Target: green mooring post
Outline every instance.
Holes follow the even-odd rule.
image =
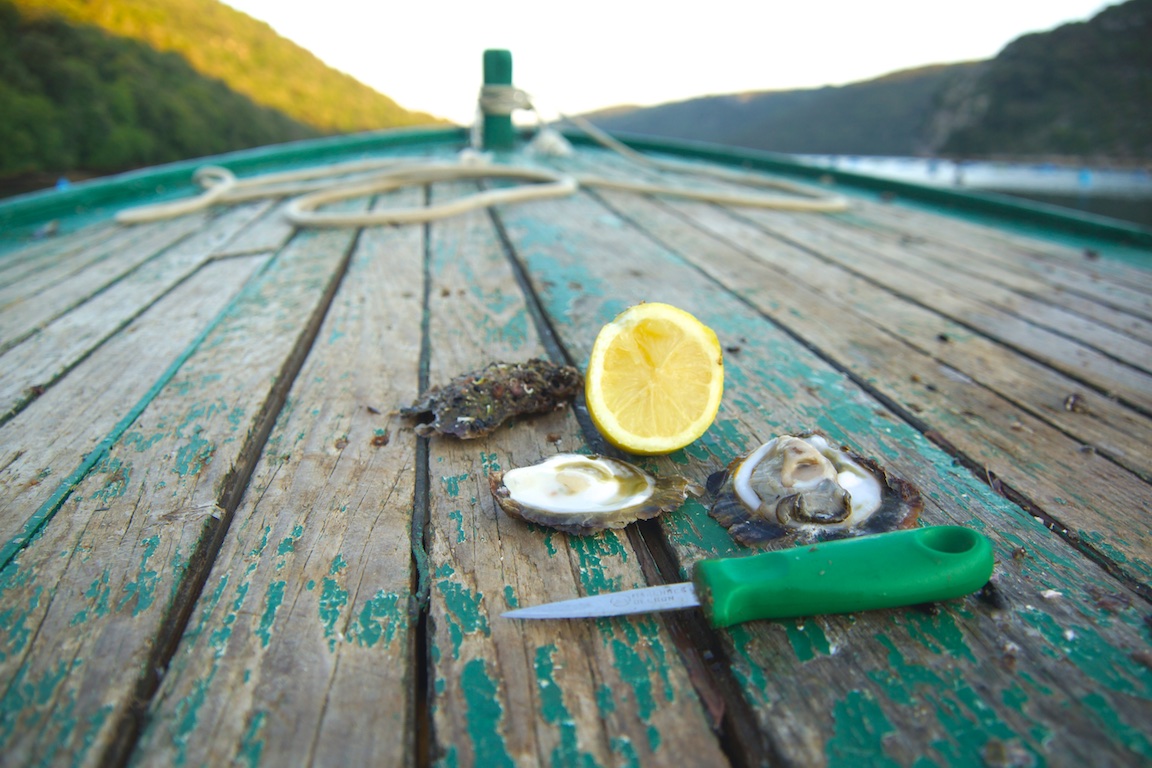
[[[514,145],[514,133],[510,114],[491,114],[485,110],[483,117],[483,141],[485,150],[511,150]],[[483,65],[484,85],[512,86],[512,57],[510,51],[501,49],[487,49],[483,55]]]

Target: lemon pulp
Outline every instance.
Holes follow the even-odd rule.
[[[723,368],[721,348],[714,332],[686,311],[664,303],[644,303],[627,309],[601,330],[593,347],[586,378],[586,399],[593,422],[608,441],[619,448],[638,454],[666,454],[688,445],[704,433],[716,417],[723,391]]]

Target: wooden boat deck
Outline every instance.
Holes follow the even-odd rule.
[[[280,218],[282,201],[251,202],[127,228],[101,222],[3,254],[0,266],[0,763],[7,765],[756,765],[1141,765],[1152,761],[1152,450],[1152,279],[1148,250],[1066,235],[1029,234],[867,193],[852,194],[852,210],[837,215],[764,211],[585,189],[574,197],[474,212],[428,225],[297,231]],[[419,437],[394,411],[426,387],[490,362],[544,356],[583,366],[600,325],[639,300],[666,301],[691,311],[717,331],[725,350],[727,388],[718,421],[698,444],[642,465],[702,480],[744,451],[780,432],[818,428],[915,483],[927,499],[921,523],[970,525],[993,540],[997,562],[990,587],[970,597],[928,607],[709,628],[696,611],[602,620],[521,623],[499,616],[510,607],[682,579],[699,558],[747,553],[707,514],[707,498],[626,530],[579,538],[516,522],[493,507],[486,475],[560,450],[605,450],[579,407],[514,423],[479,441]],[[475,189],[460,183],[405,190],[361,205],[423,204]],[[586,149],[556,166],[611,175],[629,171],[620,158]]]

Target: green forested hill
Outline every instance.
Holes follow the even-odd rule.
[[[306,50],[279,36],[271,27],[215,0],[10,0],[26,14],[57,14],[75,23],[96,26],[116,36],[140,41],[159,51],[179,53],[200,74],[220,80],[258,104],[276,109],[300,122],[326,132],[343,132],[442,122],[428,115],[403,109],[392,100],[328,66]]]
[[[24,19],[12,5],[0,0],[0,175],[35,172],[112,171],[263,144],[318,135],[317,131],[270,109],[257,106],[218,81],[202,77],[175,54],[161,54],[138,42],[115,38],[95,28],[71,25],[58,18]]]
[[[1011,43],[992,61],[926,67],[840,87],[707,97],[647,108],[616,108],[587,116],[609,130],[721,143],[782,152],[823,154],[940,155],[959,157],[1073,157],[1088,160],[1152,161],[1152,0],[1131,0],[1108,8],[1089,21],[1065,25],[1050,32],[1026,35]]]
[[[926,115],[932,110],[938,93],[976,64],[931,67],[895,73],[875,80],[841,87],[713,96],[643,109],[611,111],[588,116],[609,130],[658,135],[673,138],[714,142],[782,152],[822,154],[902,154],[919,139]]]
[[[213,0],[0,0],[0,178],[31,174],[102,173],[336,132],[439,122],[427,114],[404,111],[391,100],[327,66],[264,25]]]
[[[1090,21],[1064,25],[1049,32],[1026,35],[1009,44],[969,83],[942,94],[940,107],[934,119],[951,127],[943,133],[940,149],[950,154],[971,156],[1010,155],[1039,152],[1056,155],[1142,160],[1152,160],[1152,0],[1131,0],[1105,9]]]

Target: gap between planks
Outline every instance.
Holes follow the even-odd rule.
[[[675,611],[662,614],[663,621],[688,672],[691,683],[712,719],[719,738],[719,745],[731,764],[737,768],[759,764],[766,753],[774,763],[783,761],[782,755],[757,727],[756,718],[731,672],[726,653],[716,635],[698,611]],[[497,211],[490,208],[488,212],[543,346],[554,363],[583,367],[560,341],[559,336],[548,319],[540,299]],[[649,585],[675,583],[681,580],[678,559],[657,521],[639,521],[625,529],[625,533]],[[587,446],[597,453],[627,461],[631,458],[607,443],[595,427],[579,394],[571,405]]]
[[[260,411],[254,429],[249,435],[236,463],[225,479],[219,505],[221,513],[214,524],[207,524],[189,559],[186,573],[180,583],[168,614],[163,621],[147,669],[167,670],[188,626],[237,509],[293,384],[314,344],[324,320],[347,271],[359,238],[359,230],[347,247],[301,337],[276,377],[276,383]],[[138,679],[129,708],[124,714],[122,726],[110,740],[101,759],[102,764],[119,768],[128,765],[143,729],[144,719],[162,678],[162,673],[154,675],[143,675]]]

